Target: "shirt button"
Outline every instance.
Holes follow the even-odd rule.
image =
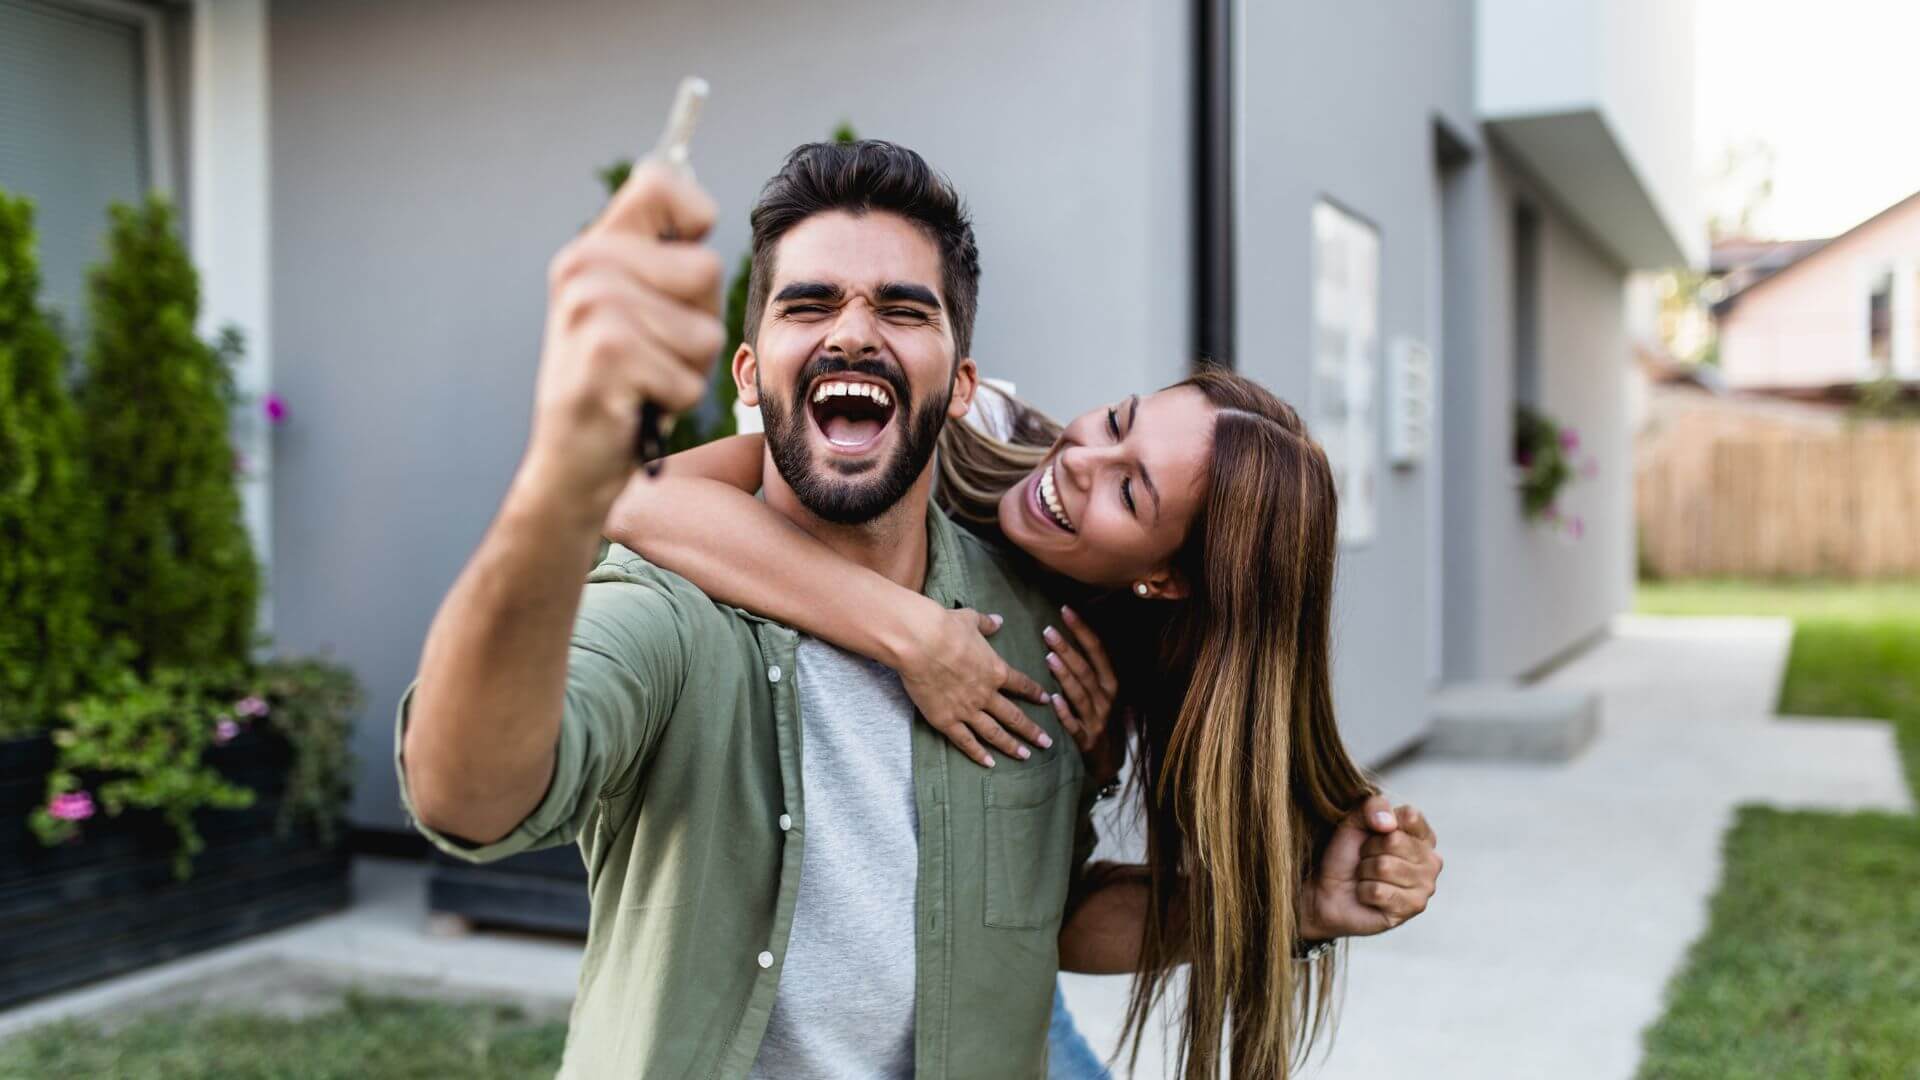
[[[759,966],[763,969],[768,969],[772,966],[774,958],[772,953],[768,951],[763,951],[758,956],[757,961]]]
[[[778,825],[780,830],[784,832],[790,830],[792,824],[792,820],[789,814],[783,813],[778,817]]]
[[[767,671],[767,676],[770,682],[774,683],[778,683],[782,676],[782,669],[777,665],[771,665]]]

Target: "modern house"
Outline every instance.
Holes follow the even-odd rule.
[[[1835,237],[1824,240],[1715,246],[1715,270],[1724,270],[1721,293],[1713,308],[1719,339],[1719,363],[1731,389],[1804,394],[1841,390],[1882,379],[1920,384],[1920,191]]]
[[[367,830],[402,829],[390,761],[392,712],[438,602],[489,520],[523,443],[542,323],[546,260],[601,204],[596,168],[647,148],[678,77],[698,72],[714,86],[693,161],[724,213],[712,242],[730,259],[746,249],[748,204],[790,147],[842,124],[913,146],[950,174],[974,207],[985,268],[975,358],[1057,415],[1179,379],[1202,354],[1232,364],[1298,404],[1341,470],[1343,544],[1336,619],[1337,702],[1355,755],[1379,765],[1427,736],[1434,693],[1452,685],[1514,684],[1598,635],[1628,603],[1633,575],[1624,278],[1632,270],[1702,263],[1690,178],[1692,7],[1653,0],[1382,0],[1362,4],[1123,0],[921,6],[828,0],[807,4],[320,0],[0,0],[0,183],[41,200],[51,296],[68,302],[97,246],[102,203],[157,186],[181,201],[205,284],[207,328],[236,322],[250,341],[243,384],[282,396],[290,419],[270,434],[246,429],[251,520],[271,573],[271,632],[289,648],[329,651],[358,670],[370,693],[355,747],[363,766],[351,817]],[[1600,467],[1564,500],[1588,525],[1577,542],[1527,523],[1513,484],[1513,424],[1520,403],[1574,426]]]

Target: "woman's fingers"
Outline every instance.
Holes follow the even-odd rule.
[[[980,740],[1013,757],[1024,759],[1031,756],[1031,750],[1019,742],[1007,729],[997,717],[985,711],[976,711],[968,722],[969,727]]]
[[[972,760],[986,767],[992,767],[994,763],[992,757],[966,724],[961,722],[956,722],[939,729],[946,738]]]
[[[1086,685],[1063,658],[1058,653],[1048,653],[1047,662],[1066,697],[1083,723],[1090,726],[1103,726],[1093,698]]]
[[[1063,606],[1061,612],[1064,620],[1078,645],[1088,658],[1095,673],[1095,681],[1110,699],[1118,690],[1117,678],[1105,649],[1098,637],[1079,615],[1069,607]]]
[[[1048,699],[1063,727],[1083,753],[1089,751],[1094,741],[1089,735],[1085,726],[1074,713],[1071,706],[1061,694],[1054,694]]]
[[[1052,746],[1052,739],[1039,725],[1032,720],[1011,700],[997,693],[988,703],[986,711],[1004,728],[1026,741],[1044,749]],[[1022,746],[1022,757],[1028,756]]]
[[[1403,888],[1422,887],[1426,882],[1426,876],[1413,864],[1398,856],[1384,855],[1364,858],[1357,863],[1356,878],[1362,882],[1372,881]]]

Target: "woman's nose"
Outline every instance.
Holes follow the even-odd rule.
[[[1077,444],[1064,450],[1059,455],[1059,471],[1064,474],[1064,478],[1078,490],[1084,491],[1090,487],[1091,478],[1099,464],[1098,456],[1100,452],[1098,448]]]

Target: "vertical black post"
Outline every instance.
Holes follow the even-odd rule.
[[[1235,0],[1198,0],[1196,6],[1195,139],[1194,320],[1196,356],[1229,367],[1235,366],[1234,333],[1235,311],[1234,235],[1233,54],[1232,12]]]

